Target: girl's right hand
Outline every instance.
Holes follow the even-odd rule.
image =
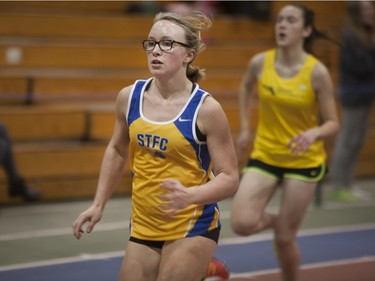
[[[91,233],[94,227],[100,220],[102,216],[102,208],[101,208],[97,206],[93,205],[85,211],[80,214],[74,222],[72,226],[73,234],[76,238],[76,239],[80,239],[82,233]],[[88,224],[85,231],[83,230],[83,226],[85,223],[89,223]]]

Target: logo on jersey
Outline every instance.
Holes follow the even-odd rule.
[[[262,87],[272,95],[275,96],[275,92],[274,89],[270,86],[262,84]]]
[[[158,151],[156,151],[148,150],[151,155],[155,158],[158,158],[165,159],[166,157],[162,152]]]
[[[193,121],[191,119],[187,119],[180,117],[179,117],[178,121],[181,122],[186,122]]]
[[[164,159],[166,158],[163,152],[167,151],[168,139],[156,135],[148,134],[139,134],[137,135],[138,145],[140,146],[149,148],[148,150],[153,157],[161,158]]]

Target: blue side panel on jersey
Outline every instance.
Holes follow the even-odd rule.
[[[139,108],[141,100],[140,97],[141,97],[142,89],[147,81],[148,80],[137,80],[134,86],[134,87],[130,102],[131,102],[127,120],[128,120],[128,126],[130,126],[132,122],[140,117],[140,112]]]
[[[212,204],[205,205],[204,209],[202,214],[192,229],[188,234],[186,237],[191,237],[203,234],[207,232],[214,218],[215,214],[215,209],[218,209],[218,204],[214,203]],[[219,219],[219,225],[217,226],[221,227],[221,224]]]
[[[208,151],[207,144],[197,144],[194,138],[193,133],[196,124],[193,123],[194,114],[195,114],[197,107],[201,101],[202,97],[205,93],[203,90],[199,89],[194,96],[185,110],[180,116],[181,118],[190,121],[180,122],[178,118],[174,123],[181,133],[182,133],[192,146],[196,152],[197,158],[199,161],[203,170],[207,172],[209,168],[211,160]]]

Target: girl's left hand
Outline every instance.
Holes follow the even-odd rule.
[[[165,212],[168,217],[171,217],[179,213],[179,211],[189,205],[189,189],[182,185],[178,180],[174,179],[167,179],[160,183],[161,188],[165,189],[166,193],[159,198],[164,202],[158,207]]]
[[[319,134],[319,128],[314,128],[307,130],[292,138],[287,145],[287,146],[290,150],[292,154],[296,155],[300,155],[306,152],[313,142],[318,138]]]

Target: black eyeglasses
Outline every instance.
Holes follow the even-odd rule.
[[[156,46],[157,44],[161,50],[164,51],[168,51],[172,49],[174,44],[178,44],[187,48],[189,48],[189,46],[187,44],[172,40],[164,39],[159,41],[151,40],[142,40],[143,48],[146,51],[153,51]]]

